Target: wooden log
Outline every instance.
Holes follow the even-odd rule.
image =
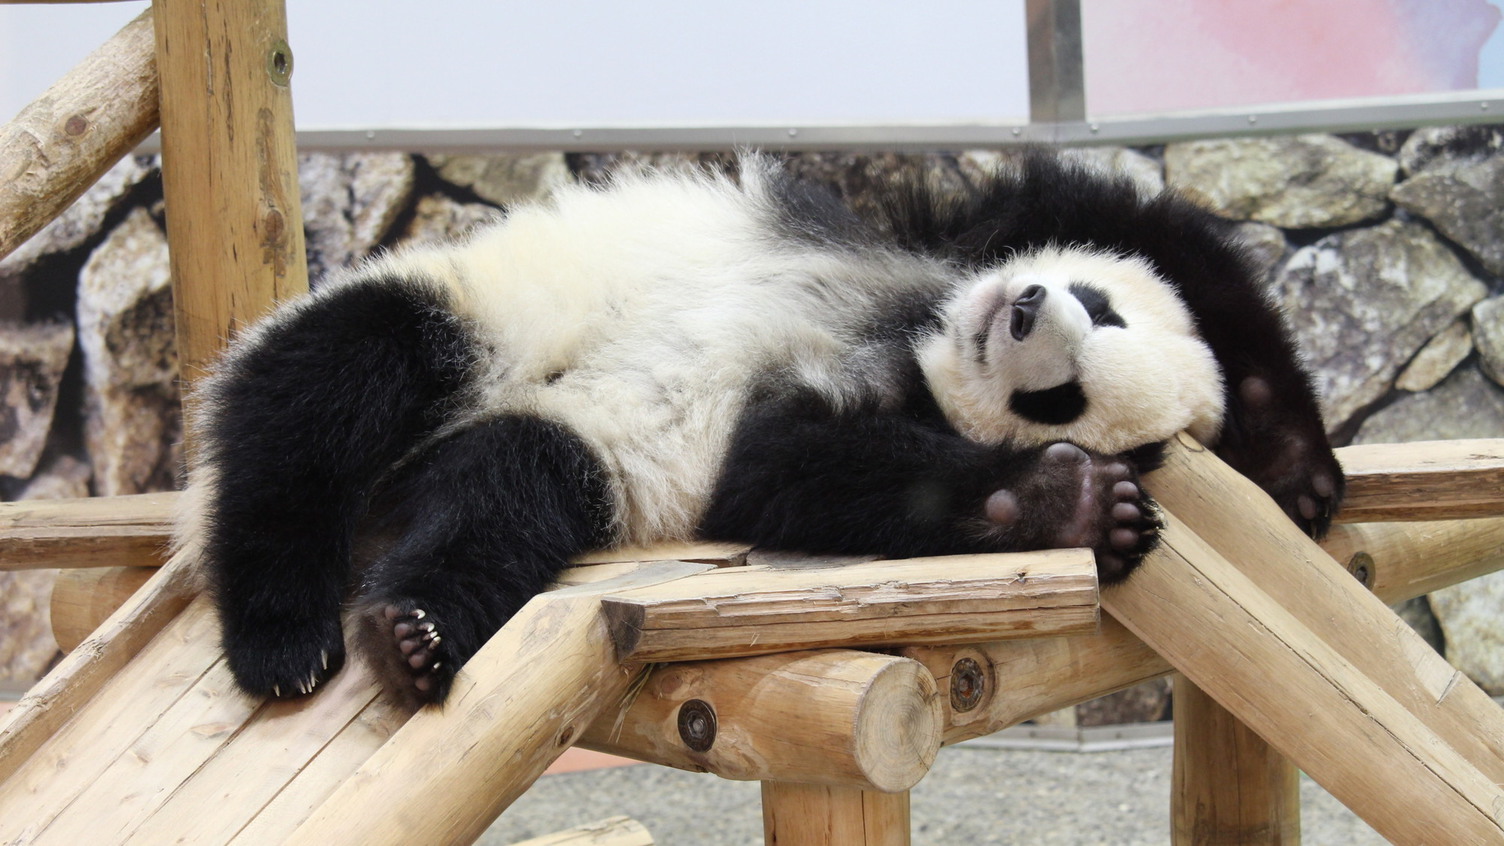
[[[184,559],[176,558],[158,570],[127,604],[116,610],[97,631],[77,647],[27,693],[14,708],[0,717],[0,782],[6,779],[79,710],[172,619],[187,606],[200,585]]]
[[[308,284],[289,83],[293,57],[287,42],[285,11],[281,0],[153,0],[158,19],[156,43],[162,95],[162,171],[177,320],[177,344],[183,380],[191,385],[200,378],[237,329],[269,311],[275,302],[307,291]]]
[[[155,574],[157,568],[137,567],[62,570],[54,583],[50,605],[52,629],[59,646],[65,652],[71,651],[81,643],[111,614],[122,605]]]
[[[1343,522],[1356,522],[1453,519],[1471,517],[1504,516],[1504,438],[1351,446],[1337,450],[1347,482],[1346,498],[1336,519]]]
[[[1448,663],[1375,597],[1283,516],[1282,512],[1262,490],[1185,436],[1167,451],[1165,465],[1147,480],[1149,491],[1169,510],[1320,638],[1338,652],[1494,781],[1504,783],[1504,714],[1489,696]]]
[[[0,129],[0,259],[9,254],[80,197],[86,189],[158,127],[159,90],[155,61],[152,16],[150,9],[134,19]]]
[[[1160,547],[1130,579],[1103,591],[1103,607],[1383,835],[1396,843],[1496,843],[1504,841],[1504,790],[1472,762],[1483,758],[1474,744],[1456,748],[1427,724],[1443,722],[1434,710],[1419,717],[1389,694],[1368,672],[1344,658],[1324,636],[1315,632],[1192,532],[1171,512]],[[1347,620],[1346,640],[1366,644],[1395,637],[1394,626]],[[1339,615],[1349,609],[1341,594],[1327,594],[1325,607]],[[1504,735],[1504,717],[1476,727]],[[1395,669],[1403,676],[1409,665]]]
[[[1172,838],[1176,846],[1250,846],[1257,843],[1272,846],[1297,846],[1300,842],[1299,771],[1261,738],[1188,679],[1179,675],[1174,682],[1174,752],[1172,800]]]
[[[1056,550],[1037,553],[942,557],[814,569],[730,568],[604,600],[620,659],[639,661],[701,660],[836,646],[865,646],[972,641],[1094,631],[1097,625],[1095,568],[1088,550]]]
[[[165,560],[177,493],[152,493],[126,496],[0,503],[0,570],[126,566],[158,566]]]
[[[910,800],[908,792],[894,793],[879,793],[852,788],[779,782],[762,782],[762,799],[765,843],[780,846],[907,846],[910,842]]]
[[[458,677],[443,709],[422,709],[313,812],[286,842],[323,846],[328,843],[405,844],[413,842],[471,842],[578,737],[603,710],[618,708],[640,670],[619,666],[599,602],[604,594],[700,572],[709,565],[654,564],[618,581],[562,589],[536,597],[472,658]],[[422,790],[413,789],[412,773],[422,772]]]
[[[512,846],[653,846],[654,840],[651,834],[642,824],[627,816],[617,816],[559,832],[518,842]]]
[[[920,661],[935,675],[942,692],[958,684],[967,689],[982,685],[973,705],[964,711],[954,710],[947,699],[945,745],[989,734],[1029,719],[1102,696],[1172,672],[1170,664],[1109,616],[1103,616],[1099,634],[995,642],[963,646],[925,646],[905,648],[899,653]],[[1394,604],[1504,567],[1504,519],[1490,518],[1469,520],[1336,526],[1323,545],[1341,560],[1369,567],[1375,593],[1382,602]],[[969,660],[959,673],[954,668]]]
[[[898,657],[842,650],[656,665],[625,711],[605,714],[586,731],[578,746],[693,771],[710,772],[731,779],[823,784],[889,792],[906,790],[918,782],[932,765],[941,741],[942,713],[934,678],[918,662]]]

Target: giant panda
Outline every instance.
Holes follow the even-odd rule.
[[[569,187],[462,240],[399,250],[342,273],[242,334],[191,403],[198,446],[176,544],[203,569],[218,607],[229,666],[246,692],[285,698],[310,693],[343,665],[344,618],[392,692],[420,703],[442,703],[461,665],[573,557],[591,548],[694,538],[740,541],[785,551],[901,556],[1089,546],[1105,582],[1125,578],[1155,543],[1160,522],[1138,476],[1154,464],[1156,444],[1187,428],[1268,489],[1307,531],[1321,532],[1340,498],[1341,477],[1291,340],[1220,221],[1173,196],[1141,197],[1132,185],[1037,152],[956,194],[896,181],[860,212],[764,156],[744,155],[735,175],[673,169],[622,174],[604,187]]]

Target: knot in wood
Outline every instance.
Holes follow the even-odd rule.
[[[82,135],[87,131],[89,124],[88,119],[81,115],[72,115],[66,122],[64,128],[67,135],[75,137]]]
[[[981,703],[986,687],[986,679],[981,667],[975,659],[967,657],[957,661],[953,667],[950,677],[950,694],[952,710],[960,714],[974,709]]]
[[[715,712],[711,705],[699,699],[691,699],[681,705],[678,716],[678,727],[681,739],[691,750],[698,752],[707,752],[713,747],[717,731],[717,720]]]

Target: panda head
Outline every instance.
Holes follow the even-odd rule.
[[[943,305],[939,329],[920,340],[918,355],[927,383],[949,422],[965,435],[981,442],[1032,445],[1064,440],[1110,454],[1166,439],[1184,428],[1206,443],[1216,439],[1224,411],[1221,373],[1174,289],[1142,259],[1077,248],[1047,248],[1018,256],[967,278]]]

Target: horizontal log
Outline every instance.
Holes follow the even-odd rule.
[[[1504,790],[1434,729],[1439,720],[1436,711],[1419,716],[1395,698],[1368,672],[1347,659],[1323,636],[1286,608],[1286,599],[1273,597],[1168,513],[1161,546],[1131,578],[1103,592],[1104,608],[1384,836],[1399,843],[1504,843],[1504,825],[1497,816],[1504,807]],[[1348,622],[1348,640],[1366,643],[1395,637],[1394,629]],[[1328,594],[1324,607],[1348,610],[1346,601]],[[1496,713],[1485,731],[1498,728],[1504,717]]]
[[[959,688],[972,692],[971,706],[964,710],[953,710],[947,698],[945,745],[980,736],[1168,674],[1172,666],[1110,616],[1102,616],[1100,633],[1030,640],[1010,640],[959,647],[939,646],[905,648],[899,653],[922,662],[936,677],[942,692]],[[1336,526],[1322,545],[1341,562],[1356,562],[1370,568],[1372,588],[1382,602],[1394,604],[1504,567],[1504,519],[1470,520]]]
[[[0,128],[0,258],[4,258],[64,210],[112,166],[157,128],[159,91],[151,10],[147,9]]]
[[[586,748],[736,780],[776,780],[851,787],[888,792],[908,789],[929,771],[941,742],[942,714],[933,676],[914,660],[851,650],[830,650],[654,666],[645,684],[635,691],[626,710],[597,720],[577,743]]]
[[[1467,440],[1350,446],[1337,450],[1347,483],[1346,499],[1336,519],[1341,522],[1359,522],[1452,519],[1504,515],[1504,439]]]
[[[157,566],[165,559],[178,493],[152,493],[126,496],[0,503],[0,570],[106,567],[111,566]]]
[[[563,831],[518,842],[511,846],[653,846],[654,838],[642,824],[627,816],[616,816]]]
[[[54,582],[50,606],[52,631],[59,646],[65,653],[71,651],[82,642],[106,619],[148,581],[158,568],[142,567],[63,569]]]
[[[1012,637],[1033,637],[1094,631],[1098,624],[1096,570],[1089,550],[1054,550],[1034,553],[938,557],[810,569],[752,566],[722,569],[667,584],[607,597],[603,602],[621,661],[651,662],[712,659],[837,646],[851,647],[932,643],[961,643]]]

